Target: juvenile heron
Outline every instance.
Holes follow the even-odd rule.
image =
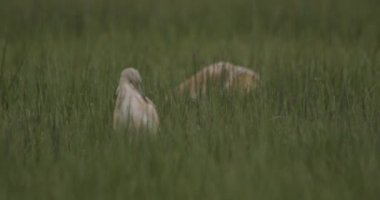
[[[113,116],[113,126],[115,130],[124,130],[128,129],[139,130],[146,130],[152,133],[156,133],[158,129],[159,125],[159,118],[154,104],[149,98],[145,96],[143,89],[142,80],[139,73],[136,69],[132,68],[127,68],[122,71],[120,79],[119,84],[116,91],[117,98]]]

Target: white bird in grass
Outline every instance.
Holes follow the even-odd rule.
[[[147,97],[144,94],[142,83],[142,80],[139,73],[136,69],[132,68],[127,68],[122,71],[118,87],[116,93],[117,97],[113,117],[113,125],[114,129],[119,131],[128,129],[129,130],[146,130],[152,133],[156,133],[158,129],[159,125],[159,118],[153,102]]]

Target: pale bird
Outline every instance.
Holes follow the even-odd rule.
[[[216,87],[220,86],[222,90],[229,92],[234,91],[243,91],[244,93],[248,93],[257,88],[260,82],[260,78],[258,74],[252,70],[242,66],[238,66],[227,62],[219,62],[205,67],[179,85],[178,90],[179,94],[189,94],[191,98],[196,99],[201,95],[204,95],[210,87]]]
[[[128,129],[139,130],[144,130],[148,131],[152,133],[156,133],[158,129],[159,125],[159,118],[154,104],[149,98],[145,96],[143,89],[142,80],[139,73],[136,69],[132,68],[127,68],[122,71],[120,79],[119,84],[116,91],[117,98],[113,116],[113,126],[115,130],[124,130]]]

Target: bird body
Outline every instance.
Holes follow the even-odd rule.
[[[205,67],[183,82],[179,85],[178,90],[180,94],[190,93],[189,94],[191,98],[196,99],[201,95],[205,94],[208,89],[212,86],[214,86],[219,83],[221,83],[224,90],[229,91],[234,91],[239,90],[247,93],[251,91],[257,87],[260,81],[260,78],[258,74],[252,70],[245,67],[234,65],[230,63],[226,62],[219,62]]]
[[[115,130],[124,130],[129,129],[140,130],[144,129],[150,132],[155,133],[157,132],[159,124],[159,118],[154,104],[149,98],[145,96],[142,88],[142,81],[138,71],[132,68],[128,68],[122,71],[120,80],[119,85],[116,92],[117,96],[116,103],[114,111],[113,120],[113,126]]]

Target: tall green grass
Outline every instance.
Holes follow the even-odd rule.
[[[137,1],[75,0],[62,1],[34,0],[1,1],[0,8],[0,199],[238,199],[380,199],[380,145],[379,140],[380,124],[380,24],[379,3],[373,0],[355,1],[250,0],[192,0],[141,0]],[[127,66],[137,68],[141,73],[147,94],[155,103],[161,119],[161,127],[158,137],[129,137],[129,133],[119,134],[112,132],[112,114],[116,88],[121,70]],[[249,96],[220,94],[216,90],[197,102],[172,95],[176,85],[201,67],[222,60],[253,68],[263,79],[262,87]]]

